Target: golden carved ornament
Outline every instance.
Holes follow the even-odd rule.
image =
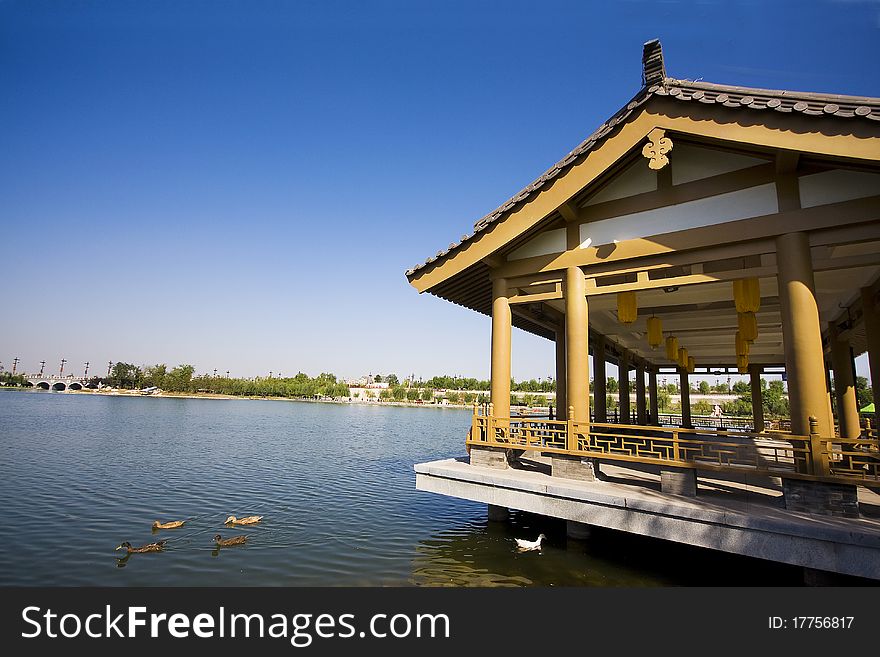
[[[673,148],[673,144],[670,138],[664,136],[665,134],[664,130],[658,128],[651,131],[648,135],[648,143],[645,144],[642,151],[643,156],[649,159],[648,165],[651,169],[656,170],[661,169],[669,163],[667,155]]]

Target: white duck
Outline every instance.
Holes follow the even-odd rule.
[[[541,549],[541,541],[547,538],[542,532],[535,541],[528,541],[524,539],[515,539],[519,550],[522,551],[528,551],[537,550]]]

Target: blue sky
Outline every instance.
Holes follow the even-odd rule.
[[[402,272],[466,233],[474,221],[507,199],[579,143],[639,89],[641,43],[659,36],[670,76],[742,85],[880,96],[876,49],[880,32],[880,1],[769,2],[454,2],[382,1],[56,2],[0,0],[0,246],[2,250],[0,360],[7,369],[16,355],[30,372],[45,358],[50,371],[65,357],[74,371],[108,361],[193,363],[198,371],[229,370],[238,375],[332,371],[345,376],[371,372],[488,376],[489,319],[427,295],[417,295]],[[554,350],[546,341],[515,331],[513,373],[516,378],[551,376]]]

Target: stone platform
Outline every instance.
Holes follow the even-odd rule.
[[[771,477],[740,476],[728,477],[700,472],[696,498],[661,492],[660,472],[644,466],[626,467],[602,461],[598,479],[593,482],[550,476],[550,464],[540,457],[525,460],[516,468],[501,468],[470,464],[467,458],[436,461],[414,465],[417,489],[483,503],[676,542],[800,566],[813,571],[823,571],[880,580],[880,495],[858,488],[862,518],[845,518],[814,514],[783,508],[781,482]]]

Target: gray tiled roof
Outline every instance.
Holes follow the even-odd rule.
[[[473,232],[464,236],[422,263],[406,271],[409,278],[425,267],[447,256],[500,220],[516,206],[529,199],[605,139],[638,108],[654,96],[666,96],[681,101],[693,101],[738,109],[745,108],[811,116],[830,116],[859,120],[880,121],[880,98],[759,89],[683,80],[665,77],[662,83],[642,88],[635,97],[584,141],[536,180],[502,205],[476,222]],[[647,80],[657,79],[655,63],[651,72]]]

